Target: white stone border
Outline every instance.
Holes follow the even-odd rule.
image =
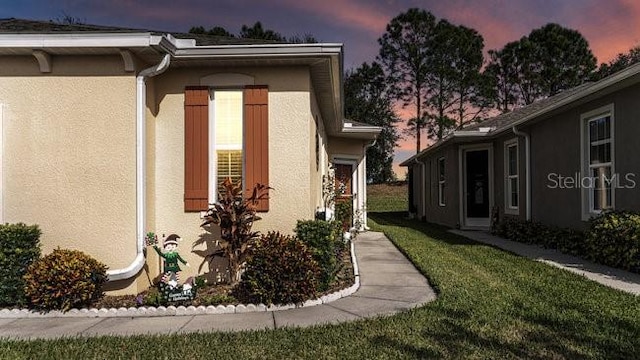
[[[347,288],[307,301],[300,305],[289,304],[283,305],[248,304],[207,306],[186,306],[132,307],[128,308],[74,309],[64,312],[56,310],[42,313],[34,310],[24,309],[0,309],[0,318],[44,318],[77,317],[93,318],[110,317],[145,317],[168,316],[183,316],[213,314],[224,314],[257,312],[278,311],[315,306],[332,302],[341,298],[349,296],[356,292],[360,286],[360,276],[353,241],[350,241],[351,259],[354,271],[354,284]]]

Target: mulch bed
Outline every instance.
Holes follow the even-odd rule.
[[[195,300],[176,303],[170,303],[169,305],[199,306],[218,305],[228,305],[247,304],[251,302],[247,299],[238,299],[231,296],[233,288],[227,284],[216,284],[214,285],[206,285],[198,290]],[[151,291],[155,291],[155,288],[144,291],[137,295],[125,295],[115,296],[107,295],[91,306],[95,308],[123,308],[160,305],[158,304],[145,304],[139,300],[146,298]],[[339,291],[353,285],[355,280],[353,272],[353,266],[351,259],[350,246],[342,253],[340,261],[341,267],[338,272],[336,279],[328,290],[317,295],[317,297]]]

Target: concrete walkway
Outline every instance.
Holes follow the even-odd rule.
[[[537,245],[530,245],[508,240],[495,236],[483,231],[473,231],[451,230],[449,231],[476,241],[494,246],[533,260],[538,261],[581,275],[591,280],[607,286],[616,289],[636,295],[640,295],[640,274],[637,274],[594,263],[574,256],[563,254],[557,250],[547,249]]]
[[[391,314],[422,305],[434,299],[435,295],[427,281],[382,233],[368,232],[359,235],[354,242],[360,277],[361,286],[353,295],[322,305],[279,311],[271,311],[231,314],[201,315],[161,317],[113,318],[40,318],[0,319],[0,338],[6,337],[16,339],[111,335],[161,334],[218,331],[234,331],[291,327],[303,327],[320,324],[345,322],[374,316]]]

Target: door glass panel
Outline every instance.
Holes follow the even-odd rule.
[[[467,151],[465,156],[466,176],[466,203],[467,207],[466,212],[468,218],[489,218],[489,191],[488,156],[488,150],[478,150],[476,151]]]

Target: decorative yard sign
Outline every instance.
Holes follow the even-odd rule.
[[[198,285],[194,283],[193,278],[189,278],[183,285],[179,284],[179,274],[181,270],[179,262],[189,267],[189,263],[182,258],[176,250],[180,239],[179,235],[172,234],[165,238],[163,242],[163,250],[160,250],[157,245],[158,241],[156,234],[149,232],[146,237],[147,246],[153,246],[153,249],[164,259],[163,274],[162,278],[158,286],[159,293],[163,300],[168,302],[189,301],[195,298]]]

